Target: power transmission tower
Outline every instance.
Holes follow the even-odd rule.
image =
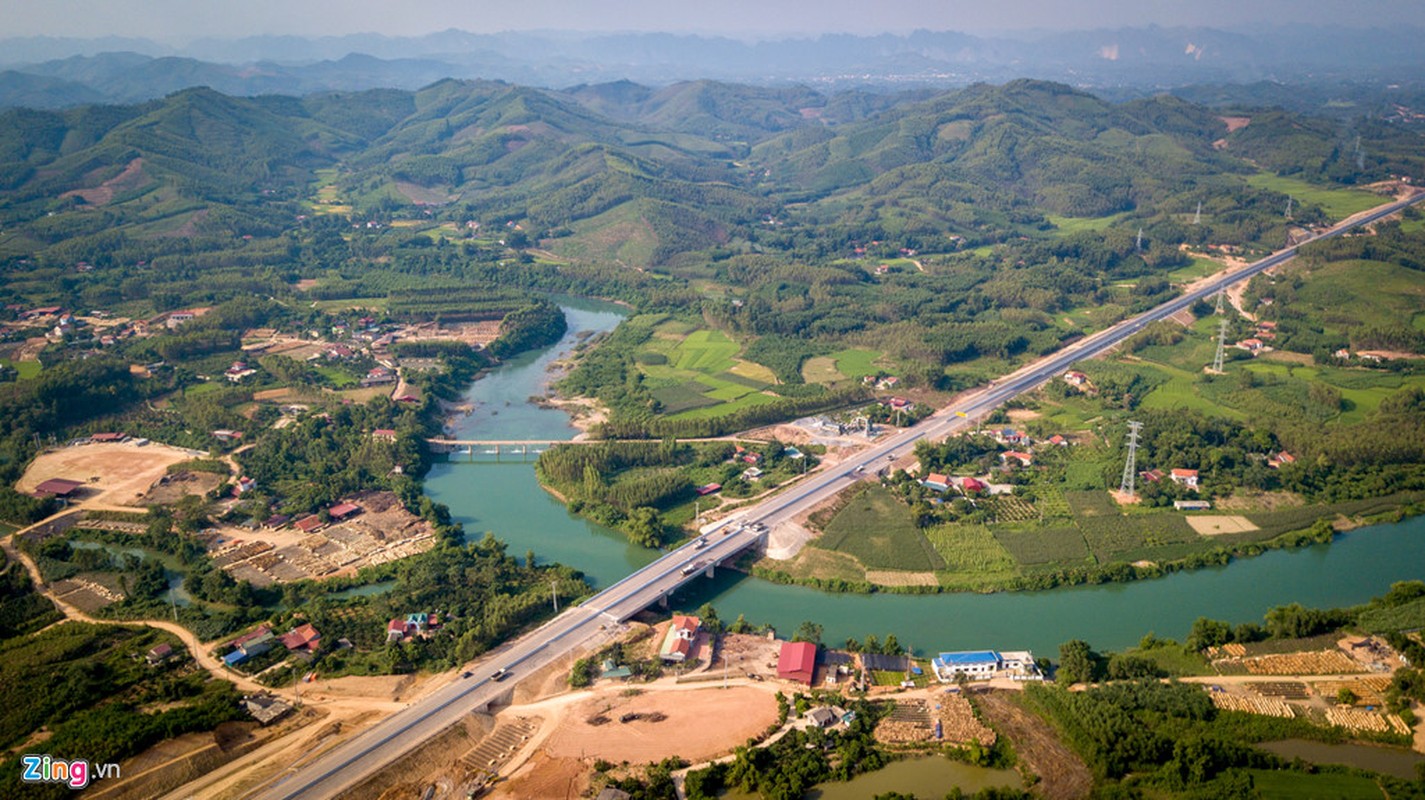
[[[1193,221],[1193,225],[1197,225],[1200,224],[1201,217],[1202,211],[1202,201],[1199,201],[1196,210]]]
[[[1289,195],[1285,215],[1285,219],[1292,219],[1292,212],[1293,198]]]
[[[1212,369],[1213,373],[1222,373],[1225,349],[1225,342],[1228,325],[1228,320],[1224,317],[1220,323],[1218,341]]]
[[[1120,493],[1130,497],[1135,495],[1136,463],[1136,451],[1138,444],[1138,436],[1143,424],[1137,421],[1129,421],[1128,451],[1120,488]]]
[[[1218,315],[1222,315],[1225,310],[1225,286],[1216,294],[1216,300],[1215,313]]]
[[[1142,227],[1140,227],[1137,232],[1136,245],[1136,249],[1141,252],[1142,251],[1143,231]]]

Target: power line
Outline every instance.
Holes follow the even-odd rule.
[[[1136,461],[1136,452],[1138,444],[1138,435],[1144,423],[1136,421],[1129,421],[1128,452],[1120,487],[1120,493],[1130,497],[1135,495]]]

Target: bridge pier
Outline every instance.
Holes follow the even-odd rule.
[[[669,608],[669,594],[664,593],[659,596],[659,606],[665,610]]]
[[[710,579],[714,577],[714,571],[717,564],[709,564],[704,572],[704,576]]]

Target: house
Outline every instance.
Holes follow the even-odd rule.
[[[268,626],[263,625],[233,641],[234,652],[224,659],[230,666],[252,656],[259,655],[271,649],[275,637]],[[234,655],[240,656],[240,658],[232,659]]]
[[[369,370],[366,376],[361,379],[360,384],[363,387],[367,387],[390,384],[396,382],[396,374],[389,368],[382,366],[378,366]]]
[[[877,389],[888,390],[895,388],[899,382],[899,378],[896,376],[884,376],[875,381]]]
[[[710,483],[698,487],[695,491],[698,496],[705,496],[721,491],[722,485],[718,483]]]
[[[1175,500],[1173,504],[1176,510],[1191,511],[1211,510],[1211,502],[1206,500]]]
[[[386,640],[388,644],[403,640],[409,634],[406,621],[398,618],[389,620],[387,628],[387,636]]]
[[[750,467],[742,472],[742,477],[749,481],[758,481],[765,474],[764,471],[757,467]]]
[[[1348,349],[1343,348],[1338,350],[1333,353],[1333,357],[1340,359],[1347,360],[1352,356]]]
[[[225,377],[231,382],[236,383],[251,375],[256,374],[256,370],[249,367],[246,362],[240,361],[235,361],[224,373]]]
[[[836,724],[839,720],[839,716],[829,707],[822,706],[811,710],[807,715],[807,719],[814,725],[819,728],[827,728]]]
[[[808,642],[786,642],[781,646],[777,668],[778,678],[800,682],[809,686],[812,685],[818,645]]]
[[[235,487],[235,493],[239,495],[249,492],[256,488],[256,480],[248,476],[242,476],[237,481]]]
[[[953,682],[961,676],[970,679],[988,679],[1001,670],[1003,662],[996,651],[986,650],[984,651],[964,651],[940,653],[932,661],[932,668],[940,682]]]
[[[57,315],[62,311],[62,306],[52,306],[50,307],[42,307],[29,310],[22,313],[19,317],[24,320],[31,320],[39,317]]]
[[[373,431],[372,435],[374,439],[382,441],[395,441],[397,435],[395,429],[377,429]]]
[[[1257,329],[1262,330],[1273,331],[1277,329],[1278,323],[1274,321],[1259,321],[1257,324]]]
[[[321,529],[325,524],[318,515],[309,515],[300,519],[293,523],[294,526],[305,533],[313,533]]]
[[[262,526],[268,529],[279,529],[287,525],[291,519],[290,515],[280,514],[274,514],[263,521]]]
[[[790,459],[802,459],[806,456],[800,450],[794,447],[788,446],[783,449],[783,456]]]
[[[211,431],[212,436],[222,442],[231,442],[243,439],[243,432],[226,429],[219,429]]]
[[[1259,338],[1249,338],[1237,342],[1235,346],[1239,349],[1247,351],[1255,355],[1263,348],[1264,344]]]
[[[79,489],[84,486],[83,482],[60,478],[52,478],[42,482],[34,488],[34,495],[41,497],[51,496],[55,497],[68,498]]]
[[[697,649],[697,638],[701,625],[700,619],[685,615],[675,615],[666,633],[660,649],[660,658],[666,662],[681,663],[695,657]]]
[[[967,494],[974,492],[984,492],[989,488],[987,484],[973,477],[967,477],[962,479],[960,485],[963,492]]]
[[[1049,443],[1055,446],[1068,446],[1070,441],[1061,435],[1056,434],[1048,439]]]
[[[147,663],[151,666],[158,666],[169,660],[174,654],[174,649],[170,644],[164,643],[154,647],[147,653],[146,658]]]
[[[750,465],[757,465],[761,463],[763,459],[762,454],[752,451],[748,451],[741,454],[740,459],[741,461]]]
[[[311,654],[316,652],[319,648],[320,634],[310,623],[303,623],[277,639],[282,645],[292,652]]]
[[[911,404],[909,400],[902,397],[894,396],[889,399],[889,406],[893,409],[907,409]]]
[[[244,709],[257,721],[264,726],[279,719],[292,711],[293,707],[275,696],[264,694],[244,696],[241,701]]]
[[[1010,460],[1018,461],[1021,466],[1031,466],[1033,462],[1033,456],[1029,453],[1017,451],[1007,451],[1000,454],[1001,460],[1008,464]]]
[[[1139,472],[1139,477],[1148,482],[1159,482],[1165,477],[1161,470],[1155,469]]]
[[[1170,477],[1173,482],[1194,490],[1198,488],[1199,478],[1199,474],[1198,470],[1180,469],[1175,468],[1171,470]]]
[[[950,480],[948,476],[944,474],[931,472],[927,475],[925,479],[921,482],[924,487],[938,491],[945,491],[949,488]]]
[[[1068,371],[1062,376],[1066,383],[1077,388],[1081,388],[1087,386],[1089,382],[1088,376],[1082,372],[1074,371]]]
[[[165,324],[168,329],[175,329],[184,323],[192,320],[206,312],[207,309],[190,309],[171,312],[167,317]]]
[[[328,508],[329,517],[334,521],[340,521],[356,515],[363,510],[359,505],[349,502],[343,502]]]

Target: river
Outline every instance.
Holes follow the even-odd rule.
[[[821,623],[828,643],[894,632],[900,642],[923,652],[979,648],[1028,649],[1051,656],[1063,641],[1079,637],[1104,650],[1133,646],[1147,632],[1182,640],[1196,617],[1259,622],[1269,607],[1294,602],[1317,607],[1350,606],[1380,594],[1394,581],[1425,578],[1425,517],[1372,526],[1338,536],[1332,544],[1268,553],[1225,566],[1177,573],[1154,580],[1019,593],[914,595],[827,594],[803,587],[778,585],[729,571],[693,584],[677,604],[689,610],[710,601],[726,621],[743,613],[750,622],[771,624],[787,635],[804,619]],[[434,466],[426,480],[427,494],[448,506],[472,539],[492,531],[516,556],[532,550],[538,559],[561,562],[582,570],[596,587],[610,584],[658,555],[656,551],[630,545],[623,535],[571,515],[537,484],[531,459],[476,453],[470,463],[464,455]],[[534,406],[527,398],[544,393],[550,379],[549,365],[575,348],[580,333],[612,330],[627,312],[615,305],[561,298],[571,330],[557,345],[516,358],[474,383],[465,396],[477,408],[456,422],[456,438],[563,439],[577,433],[561,410]]]

